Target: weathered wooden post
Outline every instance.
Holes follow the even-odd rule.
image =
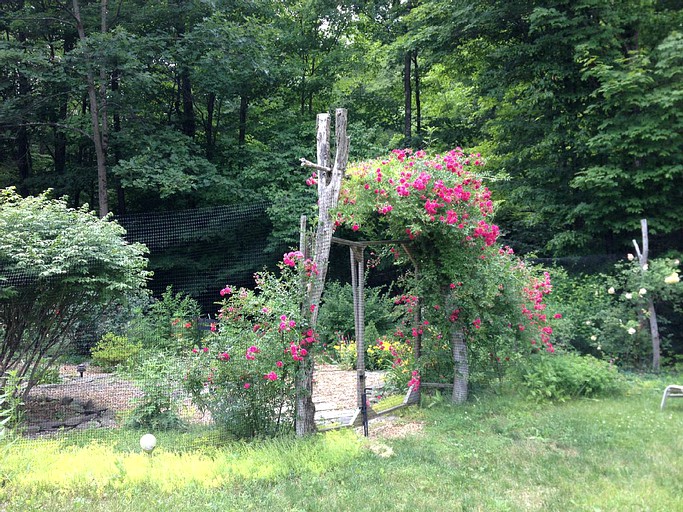
[[[454,375],[452,395],[452,402],[456,404],[461,404],[467,402],[468,390],[468,385],[469,371],[467,349],[464,334],[461,329],[452,329],[451,336],[452,349],[454,365]]]
[[[315,169],[318,175],[318,221],[313,248],[312,258],[318,270],[307,297],[307,308],[309,312],[309,323],[312,328],[316,326],[319,306],[327,273],[332,236],[334,231],[334,222],[330,213],[337,206],[342,182],[348,161],[349,149],[349,138],[346,133],[347,125],[347,109],[337,109],[335,115],[335,128],[336,150],[333,166],[330,157],[330,115],[326,113],[317,115],[317,164],[302,158],[301,165]],[[312,358],[306,358],[297,377],[296,426],[297,436],[315,432],[316,428],[314,419],[315,409],[312,399],[312,384],[314,365]]]
[[[657,317],[653,299],[651,294],[648,294],[648,318],[649,322],[652,346],[652,369],[657,373],[660,369],[660,337],[658,327]],[[647,220],[641,218],[642,246],[642,254],[636,240],[633,241],[641,269],[643,273],[647,271],[647,267],[649,254],[649,242]]]
[[[365,374],[365,340],[364,336],[365,326],[365,311],[364,288],[365,277],[364,266],[364,246],[350,246],[350,253],[352,284],[354,305],[355,337],[356,343],[357,401],[359,409],[365,407],[363,400],[365,392],[366,375]]]

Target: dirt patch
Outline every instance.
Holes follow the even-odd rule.
[[[423,422],[411,421],[409,422],[395,416],[385,416],[369,422],[368,437],[371,439],[397,439],[415,435],[420,435],[423,431],[425,426]],[[363,428],[357,428],[356,431],[359,435],[363,434]]]

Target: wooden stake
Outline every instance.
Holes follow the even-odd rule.
[[[652,368],[657,373],[660,369],[661,344],[655,307],[651,294],[649,294],[647,299],[648,309],[648,320],[650,328],[651,341],[652,345]],[[634,246],[639,259],[639,263],[641,268],[641,272],[645,273],[647,270],[649,251],[649,241],[647,219],[641,219],[642,247],[642,254],[637,242],[633,240]]]

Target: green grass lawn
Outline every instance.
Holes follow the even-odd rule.
[[[250,443],[220,442],[201,433],[159,434],[159,446],[151,458],[138,452],[139,433],[123,433],[118,437],[87,441],[38,441],[16,444],[3,450],[0,456],[0,511],[157,511],[266,510],[295,511],[399,510],[438,511],[683,511],[683,400],[671,399],[664,412],[658,410],[665,380],[637,380],[619,397],[542,405],[511,396],[476,395],[465,407],[439,405],[429,408],[411,408],[404,411],[398,422],[423,424],[419,433],[399,438],[362,438],[352,431],[333,431],[304,440],[286,439]]]

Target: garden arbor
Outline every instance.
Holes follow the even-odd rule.
[[[331,164],[329,141],[330,127],[329,114],[318,114],[317,164],[302,159],[302,165],[315,170],[307,182],[318,187],[318,223],[314,240],[310,244],[302,237],[302,253],[306,256],[308,245],[313,247],[313,258],[318,270],[301,310],[310,310],[309,325],[315,326],[329,258],[330,244],[334,241],[350,246],[358,361],[358,396],[364,391],[364,336],[363,307],[364,247],[374,244],[403,244],[405,254],[393,253],[398,264],[410,264],[421,273],[415,272],[407,290],[420,303],[415,309],[417,321],[411,331],[412,343],[419,353],[423,338],[429,340],[432,359],[448,359],[453,374],[453,401],[459,403],[466,401],[469,375],[468,352],[488,353],[492,361],[499,361],[527,343],[532,347],[553,350],[543,297],[551,290],[548,274],[538,279],[513,254],[511,249],[496,246],[499,228],[489,220],[494,211],[491,195],[478,171],[484,163],[479,155],[467,155],[458,148],[443,155],[428,157],[424,151],[396,150],[387,158],[355,164],[347,170],[349,140],[346,134],[346,111],[340,108],[336,113],[336,160]],[[297,385],[297,434],[314,431],[314,408],[311,400],[313,361],[305,360]],[[352,242],[333,237],[334,228],[345,225],[371,242]],[[443,365],[439,361],[419,362],[427,373],[431,363]]]
[[[390,240],[358,241],[354,241],[333,237],[332,242],[350,247],[350,265],[354,306],[354,317],[356,352],[357,392],[357,401],[359,409],[363,407],[363,398],[365,387],[365,354],[366,350],[365,329],[365,299],[364,295],[365,281],[365,261],[364,254],[365,248],[371,246],[400,244],[409,255],[406,245],[410,241]],[[421,336],[418,336],[414,348],[414,355],[416,361],[419,357]],[[419,318],[419,307],[416,312],[416,318]]]
[[[422,372],[421,379],[437,382],[450,370],[453,376],[453,402],[460,403],[467,399],[470,354],[479,365],[498,366],[515,351],[544,347],[552,352],[551,331],[542,298],[551,290],[548,274],[538,278],[508,249],[496,245],[500,229],[490,221],[494,209],[491,194],[480,175],[484,160],[478,155],[467,155],[458,148],[443,155],[428,156],[424,151],[396,150],[386,158],[353,164],[347,171],[335,219],[336,225],[344,225],[368,240],[401,241],[407,236],[411,245],[403,244],[404,251],[391,251],[397,263],[420,270],[404,281],[404,292],[411,304],[407,311],[419,314],[413,321],[409,333],[395,332],[419,351],[420,361],[413,361]],[[362,243],[355,246],[350,243],[354,268],[362,261]],[[362,267],[353,271],[357,281]],[[362,326],[356,337],[362,337]]]

